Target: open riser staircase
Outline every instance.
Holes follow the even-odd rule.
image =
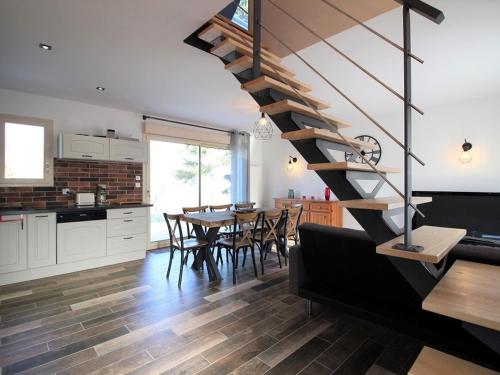
[[[393,254],[394,249],[388,245],[397,242],[403,230],[394,217],[400,215],[404,206],[403,200],[398,197],[377,200],[376,194],[386,182],[381,176],[362,165],[334,159],[330,151],[353,152],[351,148],[337,132],[351,125],[330,115],[324,115],[329,124],[325,123],[311,106],[319,110],[328,108],[328,104],[310,95],[311,87],[297,80],[294,73],[282,65],[280,58],[262,48],[261,75],[254,78],[252,66],[252,36],[223,17],[216,16],[186,38],[185,42],[222,60],[228,73],[232,73],[241,85],[241,89],[247,91],[280,130],[284,140],[289,140],[306,161],[309,169],[314,170],[370,236],[379,245],[377,252],[386,256],[407,281],[414,292],[414,298],[421,303],[437,284],[442,276],[447,253],[465,235],[465,231],[457,229],[425,227],[415,231],[415,238],[430,246],[430,252],[415,257],[408,251],[402,256]],[[448,338],[433,337],[438,341],[442,339],[457,352],[467,350],[466,346],[475,345],[474,352],[487,353],[484,358],[492,358],[491,349],[464,328],[462,322],[442,316],[443,324],[456,326],[456,337]],[[377,166],[384,177],[400,171],[391,167]],[[371,146],[348,137],[348,142],[359,149]],[[373,180],[375,188],[366,190],[362,185],[361,180]],[[413,200],[415,205],[431,202],[426,197]]]

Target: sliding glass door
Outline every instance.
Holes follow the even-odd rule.
[[[168,231],[162,213],[182,213],[182,208],[203,205],[225,204],[231,201],[231,183],[230,179],[231,167],[231,155],[228,149],[198,144],[180,143],[176,141],[161,139],[149,139],[150,156],[149,160],[148,181],[149,200],[154,205],[151,209],[150,228],[150,236],[151,242],[157,245],[168,239]]]

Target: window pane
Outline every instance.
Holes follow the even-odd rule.
[[[231,154],[230,150],[202,147],[201,152],[201,199],[202,205],[212,205],[227,204],[231,202]]]
[[[151,203],[155,205],[151,209],[151,241],[158,241],[168,239],[168,230],[163,217],[163,213],[175,214],[182,213],[182,207],[187,207],[198,206],[199,198],[199,146],[160,141],[150,141],[150,191]]]
[[[44,128],[40,126],[27,125],[7,122],[5,125],[5,179],[44,179]]]
[[[237,8],[233,17],[232,21],[243,28],[247,30],[249,29],[248,20],[248,0],[240,0],[240,7]],[[242,8],[246,10],[246,12],[241,9]]]

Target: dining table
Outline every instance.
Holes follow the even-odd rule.
[[[212,212],[190,213],[182,215],[181,220],[192,225],[197,239],[205,241],[209,244],[198,252],[192,265],[193,269],[199,270],[205,262],[207,269],[210,281],[219,281],[223,279],[218,268],[211,250],[217,240],[218,233],[221,227],[225,227],[233,225],[235,221],[235,211],[220,211],[218,212]],[[259,213],[274,210],[276,208],[256,208],[251,210],[243,210],[237,212],[254,212]]]

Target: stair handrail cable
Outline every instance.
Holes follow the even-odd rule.
[[[330,81],[320,72],[294,50],[285,42],[275,34],[266,27],[261,21],[259,25],[277,41],[282,45],[306,65],[340,95],[352,105],[360,112],[371,122],[381,130],[385,134],[392,140],[397,144],[404,150],[406,146],[401,142],[363,109],[341,90],[335,85]],[[410,155],[419,163],[423,166],[426,164],[417,156],[410,150]],[[248,14],[248,12],[242,7],[237,2],[237,0],[231,0],[239,5],[240,9]]]
[[[282,7],[278,5],[272,0],[266,0],[271,4],[312,34],[341,56],[352,64],[379,84],[401,100],[404,101],[404,97],[394,89],[370,72],[346,54],[340,50],[304,23],[290,13]],[[422,110],[413,104],[410,104],[412,108],[422,115],[425,113]]]
[[[402,198],[405,199],[405,195],[381,172],[356,148],[352,142],[351,142],[345,137],[337,130],[336,133],[341,137],[342,141],[350,147],[353,151],[359,157],[378,175]],[[292,85],[290,81],[285,77],[277,70],[274,67],[270,66],[274,73],[279,77],[280,81],[289,86],[300,99],[305,102],[308,107],[316,113],[325,124],[329,127],[333,127],[331,124],[324,116],[315,106],[311,104],[309,100],[305,97]],[[425,218],[425,215],[411,202],[408,204],[418,213]],[[244,42],[249,48],[250,42],[244,40]],[[238,5],[241,9],[245,11],[239,4]],[[259,25],[264,28],[261,22]]]
[[[362,21],[356,18],[350,14],[339,7],[333,4],[326,0],[319,0],[327,5],[355,22],[359,25],[378,37],[394,47],[404,53],[404,48],[377,31],[367,25]],[[422,64],[424,63],[424,60],[414,54],[410,53],[410,57]]]

